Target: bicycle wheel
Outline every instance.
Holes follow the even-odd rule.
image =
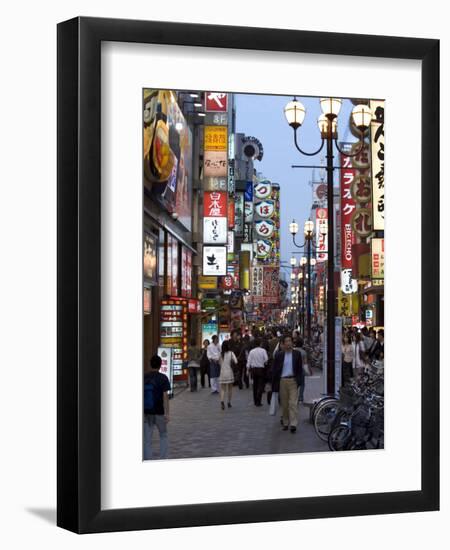
[[[325,403],[317,409],[314,420],[314,427],[318,437],[324,441],[328,441],[328,436],[332,428],[333,423],[338,412],[339,405],[339,401],[335,399],[324,402]]]
[[[317,411],[319,406],[321,406],[327,401],[331,400],[335,400],[335,396],[324,396],[314,403],[313,407],[310,410],[310,419],[311,423],[314,423],[314,420],[316,412]]]
[[[338,425],[331,431],[328,437],[328,446],[331,451],[341,451],[346,449],[349,442],[351,438],[351,432],[350,428],[346,425]]]

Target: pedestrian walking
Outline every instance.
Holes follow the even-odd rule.
[[[200,368],[200,362],[202,355],[202,350],[197,347],[195,337],[190,342],[190,346],[188,347],[187,354],[189,377],[190,392],[197,391],[198,380],[198,372]]]
[[[293,342],[293,349],[299,351],[301,355],[302,359],[302,363],[303,375],[301,384],[299,385],[298,400],[299,404],[304,402],[304,394],[306,381],[306,377],[305,375],[307,372],[310,373],[310,369],[306,350],[302,347],[304,343],[302,338],[298,334],[296,341]]]
[[[242,377],[242,365],[239,361],[243,345],[241,341],[241,332],[236,329],[232,331],[229,342],[230,349],[234,354],[237,359],[238,359],[236,363],[232,365],[233,372],[234,376],[234,381],[233,385],[238,386],[241,390],[243,386]]]
[[[257,338],[254,342],[254,347],[249,352],[247,360],[247,373],[251,376],[253,384],[253,397],[255,406],[262,406],[262,395],[264,390],[265,380],[265,367],[268,361],[267,351],[261,347],[261,341]]]
[[[376,335],[376,339],[374,344],[369,352],[369,360],[379,360],[384,358],[384,330],[380,329]]]
[[[352,345],[353,349],[353,372],[355,376],[359,376],[363,373],[365,366],[365,347],[363,342],[361,333],[357,332],[354,337]]]
[[[269,331],[268,340],[268,348],[269,346],[268,355],[269,359],[266,368],[266,382],[267,398],[267,402],[270,406],[272,395],[272,374],[273,360],[276,348],[279,344],[279,338],[277,338],[276,333],[273,329],[272,331]]]
[[[220,363],[220,391],[221,407],[223,411],[225,408],[225,396],[227,396],[227,404],[228,408],[232,408],[231,402],[233,382],[234,382],[233,366],[237,364],[237,359],[234,353],[230,348],[230,340],[225,340],[222,344]]]
[[[246,388],[249,389],[250,384],[247,367],[247,361],[250,350],[252,346],[249,335],[244,335],[242,339],[242,346],[240,355],[238,356],[239,372],[241,376],[240,380],[245,383]]]
[[[218,343],[219,342],[218,335],[212,336],[212,341],[207,348],[207,357],[209,361],[209,365],[210,373],[209,372],[212,394],[218,394],[220,386],[219,380],[220,372],[220,365],[221,349]]]
[[[353,370],[354,350],[351,339],[351,337],[348,333],[343,337],[342,354],[342,385],[348,384],[350,380],[354,376]]]
[[[205,376],[209,377],[208,378],[208,386],[211,387],[209,369],[209,360],[207,356],[207,348],[210,343],[208,339],[204,339],[203,344],[202,353],[200,361],[200,377],[201,387],[204,388],[205,386]]]
[[[150,370],[144,374],[144,460],[148,460],[152,459],[153,452],[152,447],[152,438],[155,425],[158,429],[160,440],[160,459],[166,459],[168,455],[168,439],[167,424],[169,421],[169,397],[168,393],[171,389],[170,382],[166,375],[159,372],[162,362],[161,358],[155,354],[150,360]]]
[[[290,427],[291,433],[296,432],[298,421],[298,388],[302,385],[304,376],[301,353],[293,348],[292,336],[286,335],[282,339],[283,351],[278,352],[275,356],[273,366],[272,391],[279,392],[281,408],[282,408],[282,422],[283,430],[287,431]]]

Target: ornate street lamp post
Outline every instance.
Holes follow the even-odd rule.
[[[317,120],[321,136],[321,145],[317,150],[311,153],[303,151],[298,144],[297,132],[303,122],[306,115],[306,108],[295,98],[287,104],[284,111],[288,123],[294,130],[294,143],[297,150],[302,154],[308,156],[318,155],[326,143],[326,154],[328,221],[327,273],[328,277],[327,296],[327,391],[330,395],[335,393],[335,333],[336,293],[334,279],[334,199],[333,172],[336,167],[333,165],[334,153],[333,146],[343,155],[349,157],[357,156],[364,146],[364,133],[370,125],[372,118],[371,109],[366,105],[356,105],[352,112],[353,121],[360,133],[360,146],[354,154],[348,154],[340,150],[338,144],[337,117],[341,108],[342,100],[338,98],[319,98],[322,113]],[[298,230],[298,225],[293,222],[289,227],[293,236]],[[297,231],[291,231],[296,227]]]
[[[305,279],[307,283],[307,294],[306,307],[302,306],[302,314],[306,308],[306,333],[308,342],[311,343],[311,266],[315,266],[316,262],[315,258],[312,258],[312,249],[317,249],[313,242],[314,232],[314,223],[310,220],[305,221],[304,228],[304,236],[305,240],[303,245],[298,245],[295,240],[295,237],[298,231],[298,224],[294,220],[288,225],[293,238],[293,243],[295,247],[301,249],[306,246],[306,257],[302,257],[300,261],[300,265],[302,268],[302,294],[303,292]],[[322,234],[326,235],[326,227],[325,225],[320,228]],[[304,313],[302,316],[303,320],[302,324],[303,330],[302,335],[305,336],[304,323]],[[308,269],[305,275],[305,267]],[[303,297],[301,302],[305,304]]]

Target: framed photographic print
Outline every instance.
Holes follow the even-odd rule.
[[[58,24],[58,526],[83,533],[438,510],[439,500],[439,40],[161,22],[79,18]]]

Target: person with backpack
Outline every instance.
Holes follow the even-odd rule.
[[[148,460],[152,459],[152,436],[155,425],[158,430],[160,438],[160,459],[166,459],[168,456],[168,441],[167,424],[169,421],[169,397],[168,393],[171,389],[170,382],[166,375],[159,372],[161,367],[162,361],[158,355],[154,355],[150,360],[150,370],[144,374],[144,460]]]

